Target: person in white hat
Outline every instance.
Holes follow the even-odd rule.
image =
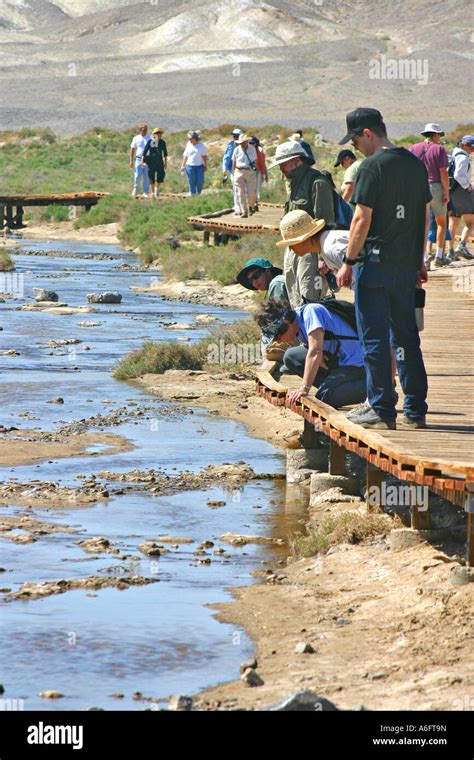
[[[436,269],[451,264],[451,257],[455,260],[457,256],[444,257],[447,223],[447,204],[449,199],[448,157],[445,149],[440,143],[441,138],[445,135],[439,124],[429,122],[421,133],[426,139],[409,147],[409,151],[419,158],[424,164],[428,173],[429,185],[432,197],[431,204],[431,209],[436,220],[437,229],[435,257],[431,265]],[[431,263],[431,257],[428,257],[427,263]]]
[[[257,193],[257,154],[254,145],[249,144],[250,137],[244,133],[240,135],[236,141],[236,145],[232,157],[232,166],[235,184],[237,191],[238,205],[240,209],[240,215],[245,218],[254,213],[254,206],[256,205]]]
[[[332,186],[328,178],[312,166],[313,162],[299,142],[287,141],[277,147],[274,160],[269,169],[279,166],[283,175],[289,182],[289,191],[284,213],[296,210],[306,211],[312,218],[325,219],[327,227],[331,229],[335,227],[335,209]],[[317,256],[311,253],[304,256],[298,256],[286,246],[284,256],[284,273],[290,302],[293,308],[308,302],[317,302],[326,291],[327,286],[326,281],[319,273]]]
[[[243,132],[243,130],[237,127],[232,130],[231,137],[232,139],[228,142],[223,155],[222,168],[223,182],[226,182],[229,176],[230,177],[234,198],[234,213],[239,216],[241,212],[238,202],[237,189],[234,182],[234,178],[232,166],[232,158],[238,139]]]

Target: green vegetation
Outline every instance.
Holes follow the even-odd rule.
[[[260,333],[254,321],[250,319],[236,322],[226,326],[213,327],[207,337],[202,339],[195,344],[185,345],[170,341],[156,343],[148,341],[144,343],[142,347],[127,354],[116,367],[114,377],[119,380],[129,380],[148,373],[161,374],[170,369],[210,370],[214,373],[231,371],[244,366],[237,361],[233,362],[232,351],[227,354],[223,363],[213,361],[213,356],[220,341],[224,341],[224,345],[234,347],[245,346],[253,349],[260,344]],[[243,355],[247,357],[256,355],[257,351],[243,350]],[[236,358],[240,354],[236,351]]]
[[[132,249],[139,249],[142,262],[159,262],[166,279],[210,278],[224,285],[234,282],[235,274],[248,257],[262,255],[278,264],[282,260],[273,235],[249,235],[218,248],[202,244],[202,234],[186,223],[189,216],[212,212],[231,206],[232,198],[229,185],[222,185],[221,161],[233,124],[222,124],[205,132],[203,138],[211,152],[205,187],[213,192],[192,198],[167,199],[160,203],[135,201],[130,198],[132,172],[128,166],[129,147],[135,128],[120,132],[101,128],[94,128],[77,137],[61,138],[47,129],[24,129],[18,132],[0,131],[0,174],[4,193],[24,192],[29,193],[68,192],[79,190],[97,190],[112,193],[88,212],[78,207],[75,225],[78,229],[102,224],[119,223],[121,243]],[[182,151],[187,139],[184,131],[164,135],[170,158],[163,192],[187,192],[186,178],[179,173]],[[292,130],[274,124],[255,128],[242,126],[246,131],[259,137],[265,149],[268,165],[272,161],[277,145],[290,136]],[[340,146],[323,143],[315,147],[318,167],[327,167],[332,173],[337,187],[341,183],[344,169],[332,166]],[[287,194],[279,170],[270,171],[270,181],[262,186],[261,201],[283,203]],[[58,221],[70,219],[70,211],[65,207],[51,206],[44,209],[26,209],[25,218]],[[447,136],[448,148],[452,148],[463,134],[474,132],[474,124],[460,125]],[[418,134],[394,140],[398,145],[407,146],[421,139]],[[313,146],[316,141],[317,129],[306,128],[303,136]]]
[[[66,221],[70,218],[70,210],[68,207],[51,204],[51,205],[41,208],[41,221],[53,222]]]
[[[4,250],[0,250],[0,271],[11,271],[15,269],[14,263],[12,258],[8,252]]]
[[[319,524],[310,530],[307,535],[295,538],[293,542],[293,552],[296,556],[305,557],[310,557],[326,551],[329,547],[343,543],[355,544],[374,539],[378,536],[385,536],[394,527],[398,527],[398,518],[394,519],[386,515],[379,515],[366,513],[362,514],[358,512],[344,512],[340,514],[324,517]]]

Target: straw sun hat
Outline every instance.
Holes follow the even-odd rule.
[[[283,239],[275,244],[279,247],[284,247],[301,243],[321,231],[326,225],[325,219],[313,219],[307,212],[300,210],[293,210],[288,213],[281,219],[280,226],[280,232]]]

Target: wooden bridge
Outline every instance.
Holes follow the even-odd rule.
[[[345,454],[349,450],[367,461],[367,486],[380,485],[386,472],[405,482],[424,486],[466,510],[468,521],[467,563],[474,567],[474,264],[460,264],[431,273],[426,288],[425,330],[420,334],[429,383],[427,429],[404,429],[400,413],[397,430],[368,430],[350,422],[342,411],[332,408],[311,395],[291,405],[287,399],[288,389],[301,386],[301,379],[284,374],[279,379],[278,364],[267,362],[257,374],[257,390],[269,403],[290,408],[305,419],[305,434],[308,447],[316,429],[325,433],[330,439],[329,470],[331,474],[344,474]],[[430,529],[430,512],[412,506],[412,528]],[[401,401],[404,396],[398,388]]]
[[[110,193],[90,191],[92,192],[84,192],[61,194],[40,194],[32,195],[28,194],[8,195],[0,195],[0,228],[3,228],[4,224],[11,229],[23,227],[23,210],[25,206],[45,206],[52,205],[75,206],[84,206],[87,211],[101,199],[107,197]],[[16,212],[14,215],[14,207],[16,207]]]
[[[188,218],[188,222],[196,229],[204,231],[204,241],[209,242],[211,232],[214,234],[214,245],[225,244],[230,238],[244,234],[264,232],[279,233],[279,223],[283,215],[283,206],[279,204],[265,203],[260,203],[258,212],[247,218],[243,218],[235,214],[232,208],[223,209],[219,211]]]

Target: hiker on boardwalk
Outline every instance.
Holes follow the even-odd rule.
[[[312,161],[299,143],[289,141],[277,146],[274,163],[268,169],[279,166],[283,175],[289,182],[289,192],[285,207],[285,213],[297,209],[306,211],[311,217],[325,220],[328,228],[334,228],[335,224],[333,189],[327,178],[319,171],[311,167]],[[290,303],[293,308],[309,302],[317,302],[328,288],[325,279],[320,276],[318,269],[318,257],[313,253],[299,257],[286,247],[284,255],[284,272]]]
[[[432,269],[440,268],[450,263],[450,258],[442,255],[445,245],[447,222],[446,224],[447,206],[449,199],[448,158],[446,151],[440,143],[441,138],[445,135],[439,124],[429,122],[421,133],[426,139],[409,147],[409,151],[422,161],[427,169],[430,191],[432,196],[431,207],[436,220],[437,228],[436,246],[434,259],[432,263]]]
[[[268,181],[268,175],[266,163],[266,156],[263,148],[259,140],[256,136],[252,135],[249,144],[255,147],[257,155],[256,163],[257,171],[257,199],[256,204],[254,207],[254,212],[259,210],[260,191],[263,183]]]
[[[159,193],[159,185],[164,182],[168,158],[167,147],[165,142],[162,138],[163,130],[159,128],[155,128],[152,133],[152,137],[148,142],[144,150],[142,160],[142,166],[147,166],[148,170],[150,185],[150,191],[152,196],[157,197]]]
[[[328,302],[306,304],[292,309],[288,302],[271,300],[264,302],[255,318],[262,332],[274,342],[292,343],[296,338],[302,345],[288,348],[283,355],[284,366],[288,372],[302,377],[303,382],[300,388],[291,391],[288,397],[289,401],[294,402],[310,393],[313,386],[317,387],[316,398],[336,408],[362,402],[366,396],[366,378],[363,353],[355,328],[355,317],[353,305],[329,299]],[[343,311],[351,316],[341,317]],[[332,310],[335,304],[338,312]]]
[[[133,137],[130,147],[130,168],[134,169],[134,183],[132,193],[134,199],[137,195],[138,189],[141,179],[143,184],[143,197],[147,197],[149,192],[149,178],[147,166],[144,166],[142,160],[145,148],[151,137],[147,134],[148,130],[148,126],[145,122],[138,125],[138,134]]]
[[[238,203],[240,210],[240,216],[244,218],[253,215],[257,196],[257,154],[255,146],[250,144],[250,137],[244,133],[238,137],[232,157],[232,167],[237,193]]]
[[[350,203],[350,204],[354,210],[355,206],[351,201],[354,191],[358,173],[362,160],[356,158],[356,155],[350,149],[344,149],[339,152],[334,166],[335,168],[341,165],[345,170],[344,176],[341,185],[341,196],[345,202]]]
[[[394,348],[399,378],[404,394],[404,423],[413,428],[426,427],[427,378],[422,356],[415,314],[415,290],[417,285],[427,281],[427,275],[423,257],[428,230],[431,196],[426,168],[411,152],[390,143],[383,118],[377,109],[359,108],[346,115],[347,133],[339,144],[344,144],[351,140],[355,148],[368,157],[360,166],[354,198],[356,209],[351,227],[348,248],[337,277],[338,285],[343,286],[355,281],[355,299],[358,330],[364,352],[364,361],[367,374],[367,404],[350,420],[367,428],[396,429],[396,401],[393,391],[390,345]]]
[[[204,184],[205,172],[207,170],[208,156],[208,150],[205,144],[201,140],[201,134],[197,131],[190,131],[188,134],[188,141],[185,148],[180,169],[180,173],[186,172],[190,196],[197,194],[201,194]]]
[[[453,150],[452,185],[450,196],[453,207],[450,223],[450,232],[454,243],[460,219],[462,216],[465,224],[457,251],[464,259],[473,259],[474,257],[469,251],[467,245],[470,236],[474,234],[474,188],[471,181],[471,171],[470,156],[474,151],[474,135],[465,135],[459,142],[459,147]]]
[[[237,127],[232,130],[232,138],[227,145],[224,152],[222,166],[223,181],[226,182],[230,174],[230,177],[234,199],[234,213],[239,216],[241,212],[238,202],[237,189],[234,181],[234,177],[232,165],[232,159],[233,153],[237,144],[237,140],[244,131]]]

